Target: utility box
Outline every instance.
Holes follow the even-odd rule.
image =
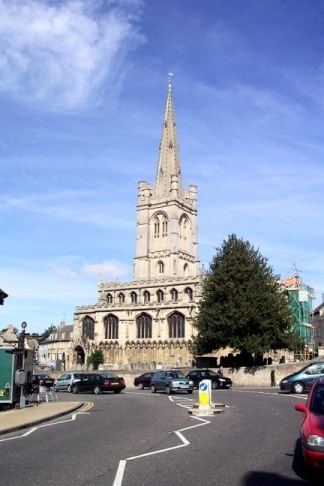
[[[32,376],[32,360],[33,352],[28,349],[23,351],[24,355],[23,361],[24,365],[23,369],[18,369],[19,355],[18,357],[19,351],[16,349],[5,347],[0,347],[0,408],[2,404],[14,404],[19,402],[20,398],[20,392],[22,386],[26,392],[31,384]],[[24,382],[22,382],[22,377],[24,377]]]

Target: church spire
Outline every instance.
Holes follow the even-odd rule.
[[[178,144],[177,139],[175,117],[173,103],[173,95],[171,78],[173,74],[169,73],[168,91],[166,105],[165,115],[163,124],[162,135],[159,151],[159,160],[157,170],[155,188],[155,194],[158,196],[170,195],[170,191],[176,187],[179,194],[183,194]]]

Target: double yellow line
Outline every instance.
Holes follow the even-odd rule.
[[[79,412],[79,414],[85,413],[89,411],[94,405],[94,403],[92,402],[85,402],[83,407]]]

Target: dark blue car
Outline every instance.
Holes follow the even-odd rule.
[[[319,377],[324,377],[324,362],[317,362],[307,366],[296,372],[288,376],[281,380],[280,385],[280,389],[283,391],[287,391],[299,394],[305,391],[309,391],[312,386],[313,382]]]

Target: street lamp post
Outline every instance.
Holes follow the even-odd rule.
[[[25,366],[24,353],[25,355],[25,330],[27,326],[27,324],[24,320],[21,325],[22,329],[19,336],[18,343],[18,369],[24,370]],[[25,408],[26,404],[25,389],[25,384],[24,384],[20,386],[20,408]]]

